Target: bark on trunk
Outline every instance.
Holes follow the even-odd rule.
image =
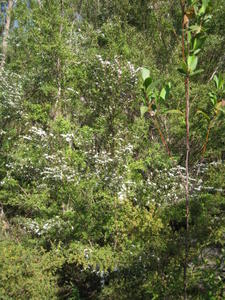
[[[59,56],[57,59],[57,89],[56,102],[55,102],[53,115],[54,119],[57,119],[61,114],[61,102],[62,88],[61,84],[62,76],[62,69],[61,60]],[[63,28],[62,19],[61,21],[61,22],[59,30],[59,34],[60,40],[62,37]],[[62,16],[63,18],[63,0],[61,0],[60,3],[61,18]]]
[[[2,58],[0,66],[1,70],[2,69],[5,63],[6,59],[8,44],[9,31],[10,27],[11,17],[11,12],[13,4],[13,0],[8,0],[8,8],[7,10],[6,21],[3,33],[2,48]]]
[[[185,78],[185,88],[186,110],[185,116],[186,126],[186,160],[185,164],[186,174],[185,187],[186,209],[186,223],[185,246],[184,269],[184,300],[188,300],[188,295],[187,291],[188,283],[187,273],[188,267],[189,245],[189,157],[190,151],[189,127],[189,122],[190,100],[189,87],[190,81],[189,74],[187,74]],[[183,19],[182,24],[182,54],[183,60],[187,65],[187,59],[189,55],[188,31],[189,24],[189,20],[185,12],[186,7],[185,2],[184,0],[181,0],[181,7]]]

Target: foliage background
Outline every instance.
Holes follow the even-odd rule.
[[[183,79],[177,71],[181,61],[181,13],[179,0],[139,1],[135,0],[111,1],[98,0],[68,1],[31,1],[16,1],[11,14],[11,23],[6,62],[0,74],[0,299],[167,299],[182,298],[185,225],[184,188],[180,177],[185,163],[185,124],[183,115],[158,113],[158,121],[174,158],[170,159],[165,151],[152,117],[140,115],[140,108],[143,102],[140,68],[147,66],[158,90],[170,81],[172,87],[170,97],[162,106],[165,110],[179,110],[183,112],[185,107]],[[225,125],[223,112],[214,117],[209,92],[213,93],[220,99],[224,99],[224,90],[217,91],[211,75],[224,71],[225,9],[224,1],[214,0],[210,8],[211,17],[203,49],[199,56],[200,66],[205,71],[191,81],[191,158],[190,249],[188,275],[188,292],[190,299],[224,299],[224,212],[225,208],[224,163]],[[214,118],[204,159],[201,156],[210,118]],[[1,38],[4,30],[4,12],[1,16]],[[208,117],[198,114],[201,109]]]

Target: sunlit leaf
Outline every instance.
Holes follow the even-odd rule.
[[[199,15],[201,15],[205,14],[206,11],[208,7],[210,0],[202,0],[202,5],[199,11]]]
[[[142,118],[147,111],[148,113],[148,106],[141,106],[140,109],[141,116]]]
[[[141,71],[141,75],[143,80],[145,81],[150,75],[150,71],[146,68],[142,68]]]
[[[163,87],[160,94],[160,99],[161,97],[164,101],[166,98],[166,89],[164,88]]]
[[[200,33],[202,31],[202,27],[199,25],[194,25],[190,26],[190,28],[191,32],[194,32],[196,34]]]
[[[198,61],[198,57],[194,55],[190,56],[188,56],[188,62],[187,60],[188,66],[188,70],[189,68],[190,72],[192,72],[196,69]]]
[[[214,75],[213,79],[215,83],[217,89],[219,86],[219,80],[217,75]]]
[[[197,55],[201,50],[202,49],[198,49],[194,51],[194,55]]]

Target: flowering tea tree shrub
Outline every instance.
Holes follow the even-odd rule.
[[[224,89],[223,64],[224,25],[221,21],[225,10],[221,1],[172,1],[166,0],[142,2],[138,1],[33,1],[16,1],[11,11],[11,19],[4,64],[0,74],[0,264],[0,298],[12,299],[184,299],[224,299],[224,150]],[[189,100],[189,135],[188,176],[186,161],[187,132],[186,103],[184,99]],[[184,184],[188,177],[188,187]]]

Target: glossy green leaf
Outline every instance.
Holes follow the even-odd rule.
[[[188,66],[188,68],[190,72],[192,72],[196,69],[198,61],[198,57],[194,55],[190,56],[188,56],[188,62],[187,60]]]
[[[213,79],[215,83],[217,89],[219,86],[219,79],[217,75],[214,75]]]
[[[143,80],[145,81],[150,75],[150,71],[146,68],[142,68],[141,71],[141,75]]]
[[[194,51],[194,55],[197,55],[201,50],[202,49],[198,49]]]
[[[205,14],[206,11],[208,7],[210,0],[202,0],[202,5],[199,11],[199,15],[201,15]]]
[[[166,99],[166,95],[167,93],[165,88],[162,88],[160,95],[160,99],[161,97],[164,101]]]
[[[152,82],[152,78],[151,77],[147,77],[144,82],[143,84],[146,89],[150,86]]]
[[[171,84],[170,81],[167,85],[166,83],[166,86],[162,88],[161,92],[160,93],[160,98],[164,100],[168,99],[171,88]]]
[[[189,44],[191,43],[192,37],[190,30],[189,32],[188,30],[187,37]]]
[[[224,78],[222,74],[220,72],[219,76],[215,75],[213,78],[214,81],[217,89],[219,89],[223,90],[224,86]]]

